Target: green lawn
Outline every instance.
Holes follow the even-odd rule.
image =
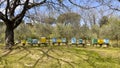
[[[33,47],[28,46],[24,47],[15,47],[15,49],[10,51],[6,51],[2,49],[0,49],[0,68],[120,68],[120,49],[118,48],[101,48],[89,47],[85,48],[72,46],[73,47],[61,46],[57,46],[41,47]]]

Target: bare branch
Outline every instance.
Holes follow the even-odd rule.
[[[25,0],[27,1],[23,4],[25,4],[21,13],[16,16],[13,20],[14,21],[15,21],[14,25],[14,29],[20,24],[27,10],[27,5],[28,7],[29,0]]]
[[[6,25],[6,21],[9,19],[6,19],[6,17],[1,11],[0,14],[0,19],[2,19]]]
[[[10,14],[11,17],[14,17],[14,13],[17,6],[19,5],[20,1],[21,0],[14,0],[13,4],[11,5]]]
[[[0,14],[0,20],[1,18],[4,22],[6,20],[5,16],[1,11]]]
[[[51,8],[53,8],[59,12],[60,12],[60,9],[55,6],[56,5],[60,7],[64,8],[68,11],[70,11],[69,7],[68,7],[63,3],[57,3],[50,1],[52,2],[48,1],[47,3],[53,7]]]
[[[109,6],[108,4],[108,6],[110,9],[120,11],[120,9],[112,7],[112,5]]]
[[[7,1],[5,0],[1,2],[0,1],[0,6],[5,2]]]
[[[103,4],[97,5],[99,6],[89,7],[90,6],[87,7],[79,5],[75,3],[70,0],[69,1],[70,3],[74,5],[83,9],[90,9],[99,7]]]
[[[40,6],[40,5],[45,3],[47,0],[44,0],[39,3],[32,3],[29,5],[28,5],[27,9],[30,9],[36,6]]]
[[[7,0],[7,5],[5,11],[5,16],[7,20],[8,18],[8,14],[7,16],[8,12],[8,9],[10,5],[9,4],[9,0]]]
[[[45,0],[39,3],[34,3],[29,5],[29,0],[25,0],[27,1],[24,3],[24,6],[22,12],[16,16],[13,20],[14,21],[16,21],[16,23],[14,23],[14,28],[16,28],[21,22],[27,10],[28,10],[36,6],[38,6],[45,3],[47,1]]]

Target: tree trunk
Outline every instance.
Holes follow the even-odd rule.
[[[11,49],[12,47],[13,45],[14,47],[14,30],[12,26],[11,25],[7,25],[9,26],[6,26],[5,37],[5,41],[6,49]]]

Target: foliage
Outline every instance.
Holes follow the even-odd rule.
[[[72,25],[77,24],[80,22],[80,15],[76,13],[70,12],[62,14],[57,18],[57,20],[58,23],[69,24],[74,24]]]
[[[49,36],[52,32],[53,28],[52,25],[48,24],[40,23],[42,24],[36,23],[38,24],[34,24],[34,30],[32,30],[36,32],[34,32],[36,36],[37,35],[39,37],[43,36],[48,37],[49,37]]]
[[[55,23],[57,21],[52,17],[48,17],[50,18],[45,18],[44,22],[48,24],[52,24],[51,25]]]
[[[117,34],[119,38],[119,34],[120,34],[120,20],[117,18],[116,17],[112,17],[108,19],[109,20],[109,24],[103,26],[101,29],[101,35],[105,36],[103,38],[107,38],[107,37],[111,39],[116,39]],[[120,38],[119,39],[120,39]]]
[[[99,38],[100,28],[98,25],[95,25],[91,26],[91,33],[92,31],[91,35],[92,33],[92,38]]]
[[[107,16],[103,16],[100,21],[100,23],[99,21],[100,27],[101,27],[106,24],[108,23],[108,17]]]
[[[52,37],[65,37],[69,39],[73,36],[73,32],[72,34],[73,31],[72,26],[70,24],[66,25],[59,23],[57,25],[53,27],[52,34],[53,34]]]
[[[115,17],[111,16],[113,17],[111,17],[108,19],[109,23],[105,25],[103,25],[103,26],[100,30],[100,34],[101,38],[108,38],[112,40],[116,40],[116,43],[112,44],[113,46],[117,46],[118,47],[119,46],[120,34],[120,22],[119,18]]]
[[[50,37],[65,37],[69,39],[73,37],[80,38],[90,38],[88,39],[93,38],[108,38],[112,40],[112,39],[114,40],[118,38],[119,39],[120,39],[119,34],[120,30],[119,32],[120,27],[119,29],[120,26],[119,19],[118,19],[115,17],[110,17],[112,18],[108,18],[109,23],[105,25],[104,24],[101,28],[96,24],[97,25],[93,25],[90,27],[84,24],[85,25],[79,26],[81,25],[74,26],[71,24],[65,24],[67,25],[60,23],[59,23],[52,25],[45,23],[33,23],[33,26],[30,26],[26,24],[25,26],[25,24],[21,24],[20,27],[18,27],[15,31],[15,38],[24,39],[29,37],[38,38],[42,36],[48,37],[52,36]]]
[[[27,25],[23,24],[21,24],[15,31],[15,39],[18,40],[27,39],[25,38],[30,37],[32,32]],[[26,26],[27,26],[27,27],[26,28]]]

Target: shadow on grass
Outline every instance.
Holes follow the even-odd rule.
[[[77,62],[73,60],[71,61],[63,59],[62,58],[61,56],[64,54],[70,54],[82,59],[84,62],[88,63],[91,67],[95,68],[96,66],[96,61],[99,62],[111,62],[112,60],[112,58],[108,58],[107,60],[107,58],[103,58],[97,53],[93,51],[89,51],[85,50],[85,48],[70,47],[62,46],[57,46],[53,47],[55,46],[41,47],[35,47],[37,46],[33,47],[29,46],[25,47],[23,46],[21,46],[17,47],[1,56],[2,57],[6,57],[8,55],[13,55],[18,54],[23,51],[27,52],[27,53],[19,58],[18,59],[17,61],[19,61],[25,58],[27,58],[27,56],[31,54],[33,55],[36,54],[31,52],[36,50],[40,53],[40,52],[43,53],[38,55],[40,56],[35,60],[34,59],[34,64],[33,62],[31,67],[34,68],[36,68],[38,64],[43,63],[45,57],[49,58],[48,59],[50,58],[54,60],[56,60],[57,64],[58,64],[59,68],[62,68],[62,63],[60,62],[63,62],[67,64],[72,68],[73,68],[77,67],[74,65],[78,65],[83,62]],[[88,57],[89,58],[84,58],[79,55],[84,55]],[[9,64],[7,60],[4,60],[6,65]],[[13,53],[10,53],[14,50],[17,50]],[[56,55],[58,56],[51,55],[54,53]],[[1,57],[0,60],[3,60]],[[52,54],[49,53],[52,52]],[[69,57],[68,55],[67,57]],[[83,52],[85,53],[82,53]],[[114,64],[114,61],[113,62]]]

